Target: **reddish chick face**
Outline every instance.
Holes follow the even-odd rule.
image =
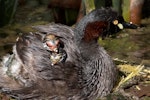
[[[50,51],[57,52],[58,52],[58,47],[59,49],[58,45],[59,47],[59,40],[48,40],[50,41],[46,41],[46,45],[48,46]]]
[[[60,40],[58,39],[59,38],[54,35],[50,34],[46,36],[44,40],[45,42],[44,43],[46,44],[46,48],[50,51],[58,53],[56,52],[58,52]]]

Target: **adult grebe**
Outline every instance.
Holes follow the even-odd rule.
[[[98,9],[97,11],[93,11],[79,22],[73,30],[71,27],[59,24],[52,24],[36,26],[34,27],[39,32],[23,34],[17,41],[13,48],[13,54],[5,56],[1,64],[0,71],[0,83],[1,91],[14,97],[20,99],[33,99],[38,100],[42,99],[55,100],[95,100],[100,97],[108,95],[112,90],[116,82],[117,78],[117,70],[111,58],[103,48],[96,42],[99,36],[105,37],[109,33],[115,33],[124,27],[128,27],[135,28],[135,26],[131,24],[124,21],[119,21],[117,13],[109,9]],[[54,64],[52,60],[56,60]]]

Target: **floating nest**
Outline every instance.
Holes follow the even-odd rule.
[[[120,73],[119,77],[120,76],[118,84],[114,89],[113,93],[112,93],[110,98],[112,98],[112,100],[116,100],[113,98],[123,98],[120,100],[123,100],[124,97],[124,100],[145,100],[150,99],[150,68],[148,67],[144,67],[144,65],[140,64],[142,65],[132,65],[127,63],[129,62],[117,59],[113,59],[118,63],[118,62],[122,63],[117,65],[117,66],[120,72]]]

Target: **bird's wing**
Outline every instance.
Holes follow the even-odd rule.
[[[60,24],[56,24],[52,23],[51,24],[43,25],[33,26],[33,28],[40,32],[48,34],[52,34],[62,38],[69,39],[73,39],[74,33],[71,28],[71,27]]]
[[[30,33],[28,34],[24,34],[20,37],[19,38],[17,42],[16,43],[16,51],[18,56],[22,63],[22,66],[23,64],[25,70],[31,75],[30,78],[35,79],[38,77],[40,77],[47,78],[47,77],[51,78],[51,77],[46,75],[45,71],[49,71],[49,76],[51,72],[51,64],[49,60],[49,53],[43,46],[43,45],[42,41],[38,39],[36,35],[34,33]]]
[[[74,61],[76,60],[78,53],[78,48],[75,41],[74,40],[74,32],[71,27],[59,24],[47,24],[49,25],[45,25],[33,26],[33,29],[34,27],[37,31],[48,34],[52,34],[59,37],[61,41],[62,41],[64,45],[64,49],[67,53],[67,61],[75,62]]]

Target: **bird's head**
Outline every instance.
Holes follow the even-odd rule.
[[[137,27],[137,25],[133,24],[131,23],[133,22],[126,22],[122,16],[118,16],[117,18],[112,21],[112,24],[116,26],[117,27],[119,27],[117,28],[121,30],[126,28],[131,29],[136,29]]]
[[[130,21],[130,23],[125,21],[123,17],[122,16],[118,16],[116,15],[115,17],[111,17],[105,20],[99,20],[91,22],[88,22],[85,27],[84,31],[84,35],[83,39],[87,41],[90,41],[94,39],[99,39],[97,38],[101,36],[103,40],[106,36],[108,36],[114,34],[115,34],[121,30],[128,28],[129,29],[136,29],[137,27],[137,26],[133,24]]]
[[[50,51],[54,52],[58,52],[59,44],[60,41],[59,41],[58,37],[54,36],[56,35],[53,35],[50,34],[46,36],[44,40],[44,41],[46,44],[46,45]]]
[[[109,33],[105,33],[104,36],[105,37],[109,35],[115,34],[124,29],[136,29],[139,27],[137,25],[133,24],[131,23],[133,22],[126,22],[123,17],[124,16],[118,16],[114,18],[113,17],[111,21],[109,21],[108,32]]]

